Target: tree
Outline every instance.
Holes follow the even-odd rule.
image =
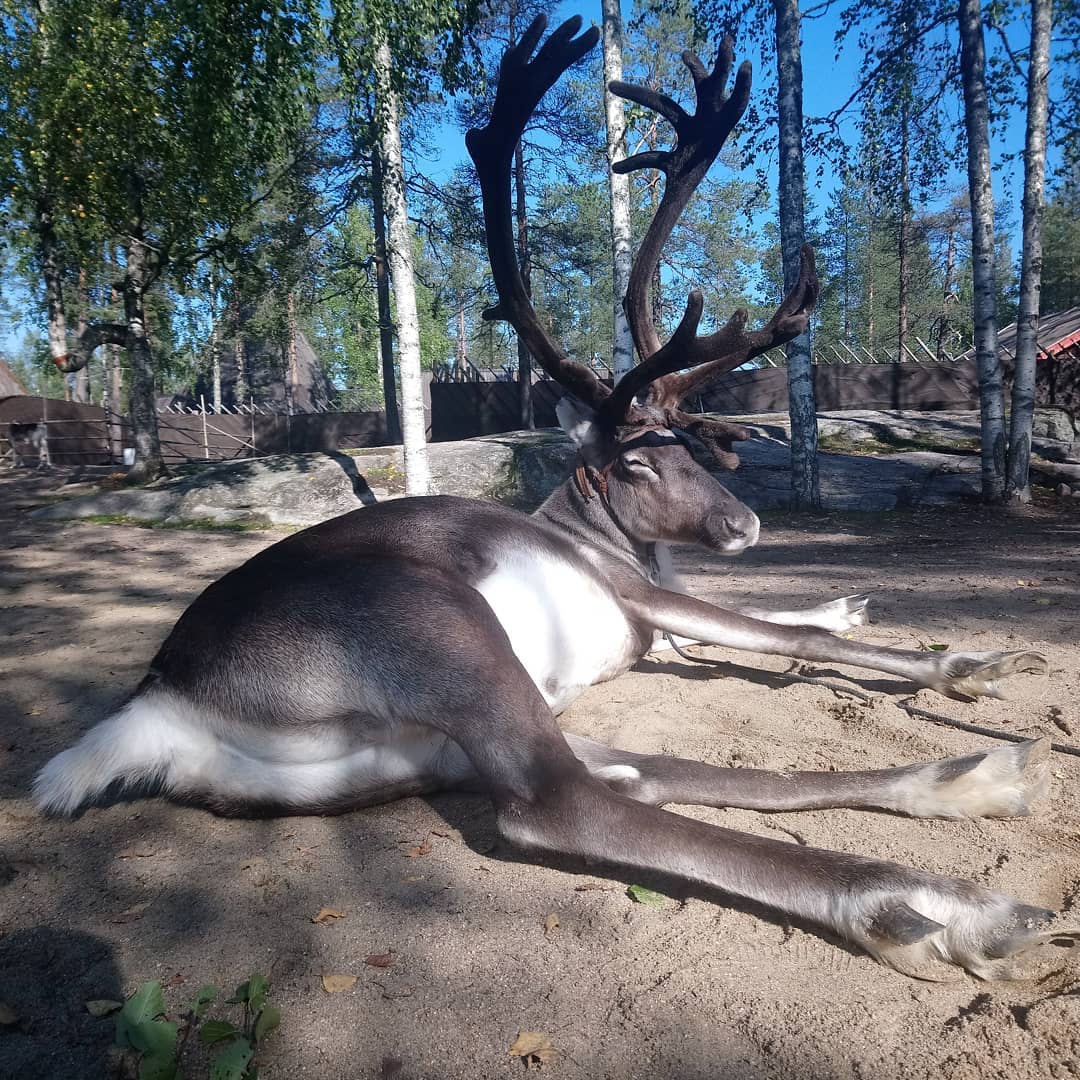
[[[96,347],[109,342],[126,347],[131,365],[130,411],[137,452],[131,480],[150,479],[164,470],[157,436],[154,365],[146,311],[148,293],[171,269],[190,266],[221,247],[230,230],[272,188],[296,130],[307,122],[319,41],[320,16],[313,0],[287,0],[238,6],[223,0],[147,6],[136,0],[52,0],[47,4],[20,4],[6,0],[3,79],[7,91],[0,159],[17,211],[32,232],[47,296],[50,346],[54,362],[66,372],[85,366]],[[116,322],[87,322],[77,335],[70,334],[63,290],[69,267],[82,265],[87,249],[113,241],[123,250],[118,283],[124,316]]]
[[[777,70],[779,145],[779,211],[785,290],[793,290],[799,278],[800,252],[805,242],[805,177],[802,152],[802,82],[800,14],[797,0],[774,0]],[[820,507],[820,492],[817,463],[817,426],[810,341],[808,331],[788,343],[786,350],[791,438],[793,502],[798,509]]]
[[[1044,253],[1041,296],[1041,308],[1046,313],[1055,313],[1080,305],[1080,163],[1068,166],[1048,201],[1043,221]]]
[[[961,50],[961,71],[967,144],[968,176],[971,205],[974,296],[974,328],[981,425],[982,492],[987,501],[1000,501],[1005,493],[1006,442],[1003,386],[997,339],[994,227],[994,204],[992,191],[985,50],[980,0],[959,0],[959,19]]]
[[[1050,40],[1052,20],[1052,0],[1031,0],[1032,27],[1028,63],[1028,90],[1024,166],[1023,239],[1019,310],[1013,376],[1008,462],[1007,493],[1018,502],[1030,502],[1029,472],[1035,391],[1042,266],[1042,216],[1045,199],[1045,178]]]
[[[375,47],[376,122],[383,194],[388,226],[387,256],[394,289],[402,406],[401,414],[406,492],[417,495],[427,494],[430,486],[430,474],[426,450],[427,441],[411,230],[408,220],[401,146],[399,100],[391,77],[392,55],[384,27]]]
[[[625,120],[623,100],[609,91],[610,82],[623,79],[623,26],[619,0],[602,0],[602,43],[605,117],[606,121],[611,223],[612,273],[614,298],[613,321],[613,370],[616,381],[634,366],[633,341],[623,305],[632,266],[630,196],[630,178],[628,174],[611,171],[613,165],[627,157]]]

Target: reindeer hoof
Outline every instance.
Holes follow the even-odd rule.
[[[870,600],[869,594],[858,594],[840,598],[834,601],[819,605],[806,614],[813,614],[813,625],[833,633],[842,633],[868,622],[868,607]]]
[[[980,653],[960,653],[942,656],[934,688],[946,696],[960,701],[971,701],[981,696],[1004,697],[997,680],[1018,673],[1047,674],[1049,664],[1041,654],[1031,651],[1011,653],[996,652]]]
[[[896,783],[897,800],[894,808],[915,818],[998,818],[1027,816],[1036,802],[1046,793],[1049,783],[1050,739],[1027,740],[990,751],[935,762],[903,770]]]
[[[883,963],[913,977],[933,981],[957,979],[964,970],[983,980],[1025,979],[1040,973],[1040,960],[1049,959],[1039,948],[1050,943],[1070,947],[1080,939],[1080,927],[1055,927],[1058,916],[1053,911],[1028,905],[963,881],[944,880],[943,888],[929,887],[915,889],[882,905],[869,920],[863,942],[868,951]]]

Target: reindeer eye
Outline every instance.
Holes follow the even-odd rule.
[[[658,474],[654,467],[643,458],[635,454],[627,454],[622,456],[621,461],[624,468],[633,475],[645,479],[654,479],[658,477]]]

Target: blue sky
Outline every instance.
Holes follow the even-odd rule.
[[[850,46],[838,56],[833,40],[839,20],[834,12],[821,17],[803,19],[804,117],[825,116],[844,104],[858,83],[859,57],[855,48]],[[1017,159],[996,169],[994,180],[996,204],[1007,216],[1014,257],[1020,256],[1020,197],[1022,193],[1022,163]],[[466,158],[463,135],[450,126],[430,134],[434,153],[417,160],[417,166],[437,178],[447,178],[459,162]],[[1018,111],[1000,131],[994,133],[992,153],[995,164],[1024,150],[1024,112]],[[835,182],[828,166],[820,179],[815,175],[820,161],[808,156],[806,166],[813,197],[819,212],[824,209]],[[599,20],[599,0],[592,4],[564,3],[557,8],[559,20],[578,13],[586,26]],[[755,72],[755,95],[768,93],[761,55],[756,51],[741,50],[736,41],[736,60],[751,59]],[[966,186],[966,175],[962,166],[951,170],[942,189],[942,200],[948,202],[955,191]],[[842,133],[851,144],[857,143],[857,106],[851,107],[842,125]],[[1023,51],[1026,47],[1027,27],[1013,34],[1012,47]],[[961,103],[957,97],[949,110],[958,120],[961,116]],[[1051,152],[1048,175],[1059,157]],[[685,47],[684,43],[672,42],[673,53]],[[770,174],[775,182],[775,155]],[[624,17],[630,6],[624,2]]]

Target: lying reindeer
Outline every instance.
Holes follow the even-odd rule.
[[[934,763],[856,773],[732,770],[675,758],[622,752],[560,731],[554,718],[592,684],[617,677],[649,651],[658,632],[734,648],[884,671],[950,695],[989,694],[1003,675],[1046,668],[1036,653],[930,653],[884,649],[832,636],[864,621],[864,599],[850,598],[800,612],[733,613],[674,589],[669,544],[689,544],[733,555],[757,542],[759,520],[694,459],[690,444],[703,443],[728,467],[740,428],[678,411],[679,402],[703,381],[803,332],[819,290],[811,251],[805,250],[799,282],[763,330],[748,332],[743,311],[711,336],[696,336],[702,305],[695,291],[675,335],[662,347],[649,317],[648,284],[670,230],[747,104],[751,74],[744,64],[726,98],[733,49],[727,41],[711,74],[686,53],[699,101],[694,116],[655,92],[616,83],[619,94],[660,111],[677,129],[675,149],[628,159],[619,168],[657,167],[667,174],[667,188],[634,267],[626,304],[642,363],[609,392],[587,368],[569,360],[544,330],[525,293],[513,250],[508,182],[512,152],[541,96],[598,38],[572,18],[529,61],[546,24],[539,18],[505,55],[490,123],[467,138],[482,186],[489,254],[500,301],[487,315],[509,320],[535,357],[567,389],[558,416],[581,453],[577,471],[530,517],[493,503],[445,497],[405,498],[347,514],[281,540],[207,588],[180,618],[129,703],[47,764],[35,781],[35,800],[47,812],[70,814],[111,787],[145,787],[222,812],[330,813],[422,793],[466,788],[490,794],[502,834],[513,844],[680,876],[826,927],[904,972],[934,977],[956,965],[984,978],[1009,974],[1009,959],[1054,936],[1051,914],[975,884],[873,859],[799,846],[708,825],[661,809],[667,802],[777,810],[831,807],[876,808],[927,817],[1022,816],[1046,784],[1047,744],[1032,742]]]

